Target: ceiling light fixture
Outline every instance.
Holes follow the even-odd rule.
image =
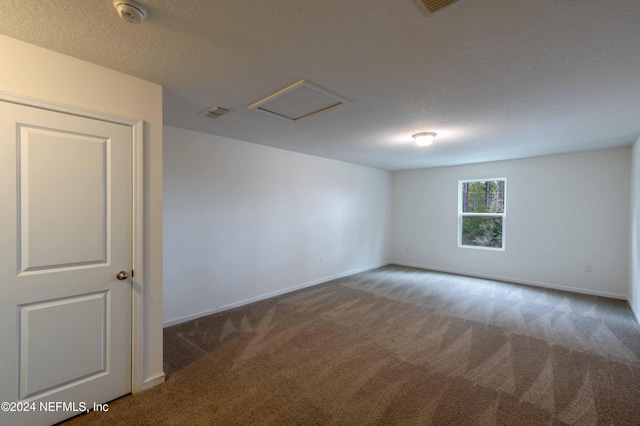
[[[418,133],[413,135],[413,137],[415,141],[418,146],[427,146],[432,144],[437,134],[433,132],[421,132],[423,133]]]

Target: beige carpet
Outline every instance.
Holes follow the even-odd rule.
[[[395,266],[388,266],[168,328],[164,334],[166,383],[148,391],[112,402],[108,413],[91,413],[74,418],[69,425],[98,424],[247,425],[324,424],[547,425],[640,424],[640,330],[626,302]]]

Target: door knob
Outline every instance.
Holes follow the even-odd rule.
[[[117,279],[120,280],[124,280],[128,278],[128,273],[125,271],[120,271],[117,275]]]

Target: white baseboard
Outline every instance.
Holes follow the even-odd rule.
[[[412,267],[436,271],[480,278],[528,285],[532,286],[548,288],[578,293],[600,296],[617,299],[628,300],[628,296],[619,294],[579,288],[548,283],[520,279],[486,274],[481,274],[473,272],[444,268],[412,263],[397,261],[392,261],[390,264]]]
[[[640,325],[640,317],[639,312],[636,311],[633,304],[631,300],[628,300],[629,305],[633,314],[634,314],[636,320]]]
[[[169,327],[175,325],[198,318],[224,311],[249,304],[266,299],[288,293],[308,287],[324,283],[339,278],[389,265],[392,262],[385,262],[352,270],[326,277],[296,285],[272,292],[236,302],[232,303],[209,310],[163,322],[163,327]]]
[[[142,385],[142,391],[149,389],[164,382],[165,380],[165,373],[163,372],[153,376],[146,379],[145,379]]]

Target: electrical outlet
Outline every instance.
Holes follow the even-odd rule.
[[[585,270],[585,272],[591,273],[592,271],[592,265],[586,265]]]
[[[320,263],[324,263],[324,256],[321,256],[320,259]]]
[[[409,248],[407,247],[405,247],[405,252],[408,253],[409,252]]]

